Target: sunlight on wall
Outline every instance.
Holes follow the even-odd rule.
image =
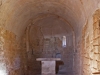
[[[4,55],[0,56],[0,62],[1,60],[0,65],[0,75],[8,75],[6,67],[6,64],[4,60],[3,62],[4,58],[3,56]]]
[[[0,75],[7,75],[7,73],[5,63],[0,63]]]
[[[0,75],[7,75],[6,71],[4,70],[0,70]]]

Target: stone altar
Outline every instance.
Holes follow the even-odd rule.
[[[62,59],[58,58],[38,58],[35,60],[40,61],[41,61],[42,65],[42,75],[56,75],[55,66],[56,68],[56,61],[60,61]]]

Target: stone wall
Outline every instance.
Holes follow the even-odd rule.
[[[82,72],[81,70],[82,75],[94,75],[92,73],[100,71],[100,49],[99,51],[100,45],[100,23],[99,16],[98,12],[100,11],[96,11],[96,14],[94,14],[93,18],[89,19],[88,23],[87,23],[83,29],[82,36],[82,42],[81,46],[82,44],[81,49],[82,49],[81,54],[82,60],[81,58],[82,62]]]
[[[0,74],[4,75],[8,74],[6,75],[25,75],[23,74],[27,71],[24,71],[27,69],[26,62],[27,64],[26,60],[27,61],[26,57],[25,48],[23,43],[25,42],[22,40],[21,41],[16,39],[17,37],[15,34],[9,31],[2,27],[0,27]]]
[[[57,62],[56,71],[57,74],[68,75],[73,74],[73,54],[74,50],[73,43],[73,34],[71,33],[67,34],[66,32],[62,33],[63,32],[57,33],[58,32],[56,29],[56,33],[55,30],[52,30],[53,35],[50,34],[51,31],[50,31],[48,27],[46,26],[48,29],[49,30],[46,30],[47,35],[46,36],[45,31],[43,34],[43,30],[40,29],[44,29],[39,27],[41,26],[35,25],[37,26],[30,27],[33,29],[30,29],[29,36],[29,42],[30,48],[29,48],[30,50],[28,52],[28,63],[29,71],[29,75],[34,74],[32,75],[36,74],[35,75],[41,74],[41,62],[36,61],[36,58],[61,58],[62,61],[61,62]],[[63,35],[66,36],[66,47],[63,47],[62,44]],[[55,26],[52,28],[56,27],[57,28],[57,26]]]
[[[80,50],[81,46],[81,40],[79,38],[81,37],[77,37],[78,40],[76,41],[75,48],[73,54],[74,59],[73,60],[73,66],[74,64],[73,70],[73,74],[76,75],[81,75],[81,67],[82,69],[81,63],[81,59],[80,54],[81,56],[80,52],[81,48]]]

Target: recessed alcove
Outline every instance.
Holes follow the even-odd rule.
[[[33,74],[35,74],[34,70],[35,72],[36,70],[37,74],[40,73],[42,73],[37,70],[37,72],[36,69],[40,69],[41,67],[41,65],[39,63],[41,62],[37,62],[35,59],[38,58],[56,58],[54,57],[58,58],[58,57],[62,59],[61,63],[60,61],[57,62],[57,66],[58,68],[56,69],[60,69],[57,72],[57,74],[64,74],[64,75],[68,73],[68,74],[72,74],[73,62],[73,51],[74,53],[73,37],[74,36],[73,33],[72,28],[64,21],[59,19],[58,17],[54,16],[49,16],[47,17],[46,17],[36,22],[30,26],[29,34],[28,39],[29,37],[29,44],[30,50],[28,51],[31,51],[32,49],[33,53],[33,55],[31,57],[31,59],[34,59],[33,62],[31,63],[35,65],[32,66],[34,67],[33,70]],[[67,43],[66,46],[63,46],[64,43],[63,42],[63,38],[65,43]],[[31,55],[32,53],[30,54],[29,52],[29,55]],[[32,67],[31,64],[30,66]],[[65,38],[66,36],[66,40]]]

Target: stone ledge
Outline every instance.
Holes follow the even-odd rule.
[[[60,61],[62,59],[58,58],[38,58],[35,60],[40,61]]]

